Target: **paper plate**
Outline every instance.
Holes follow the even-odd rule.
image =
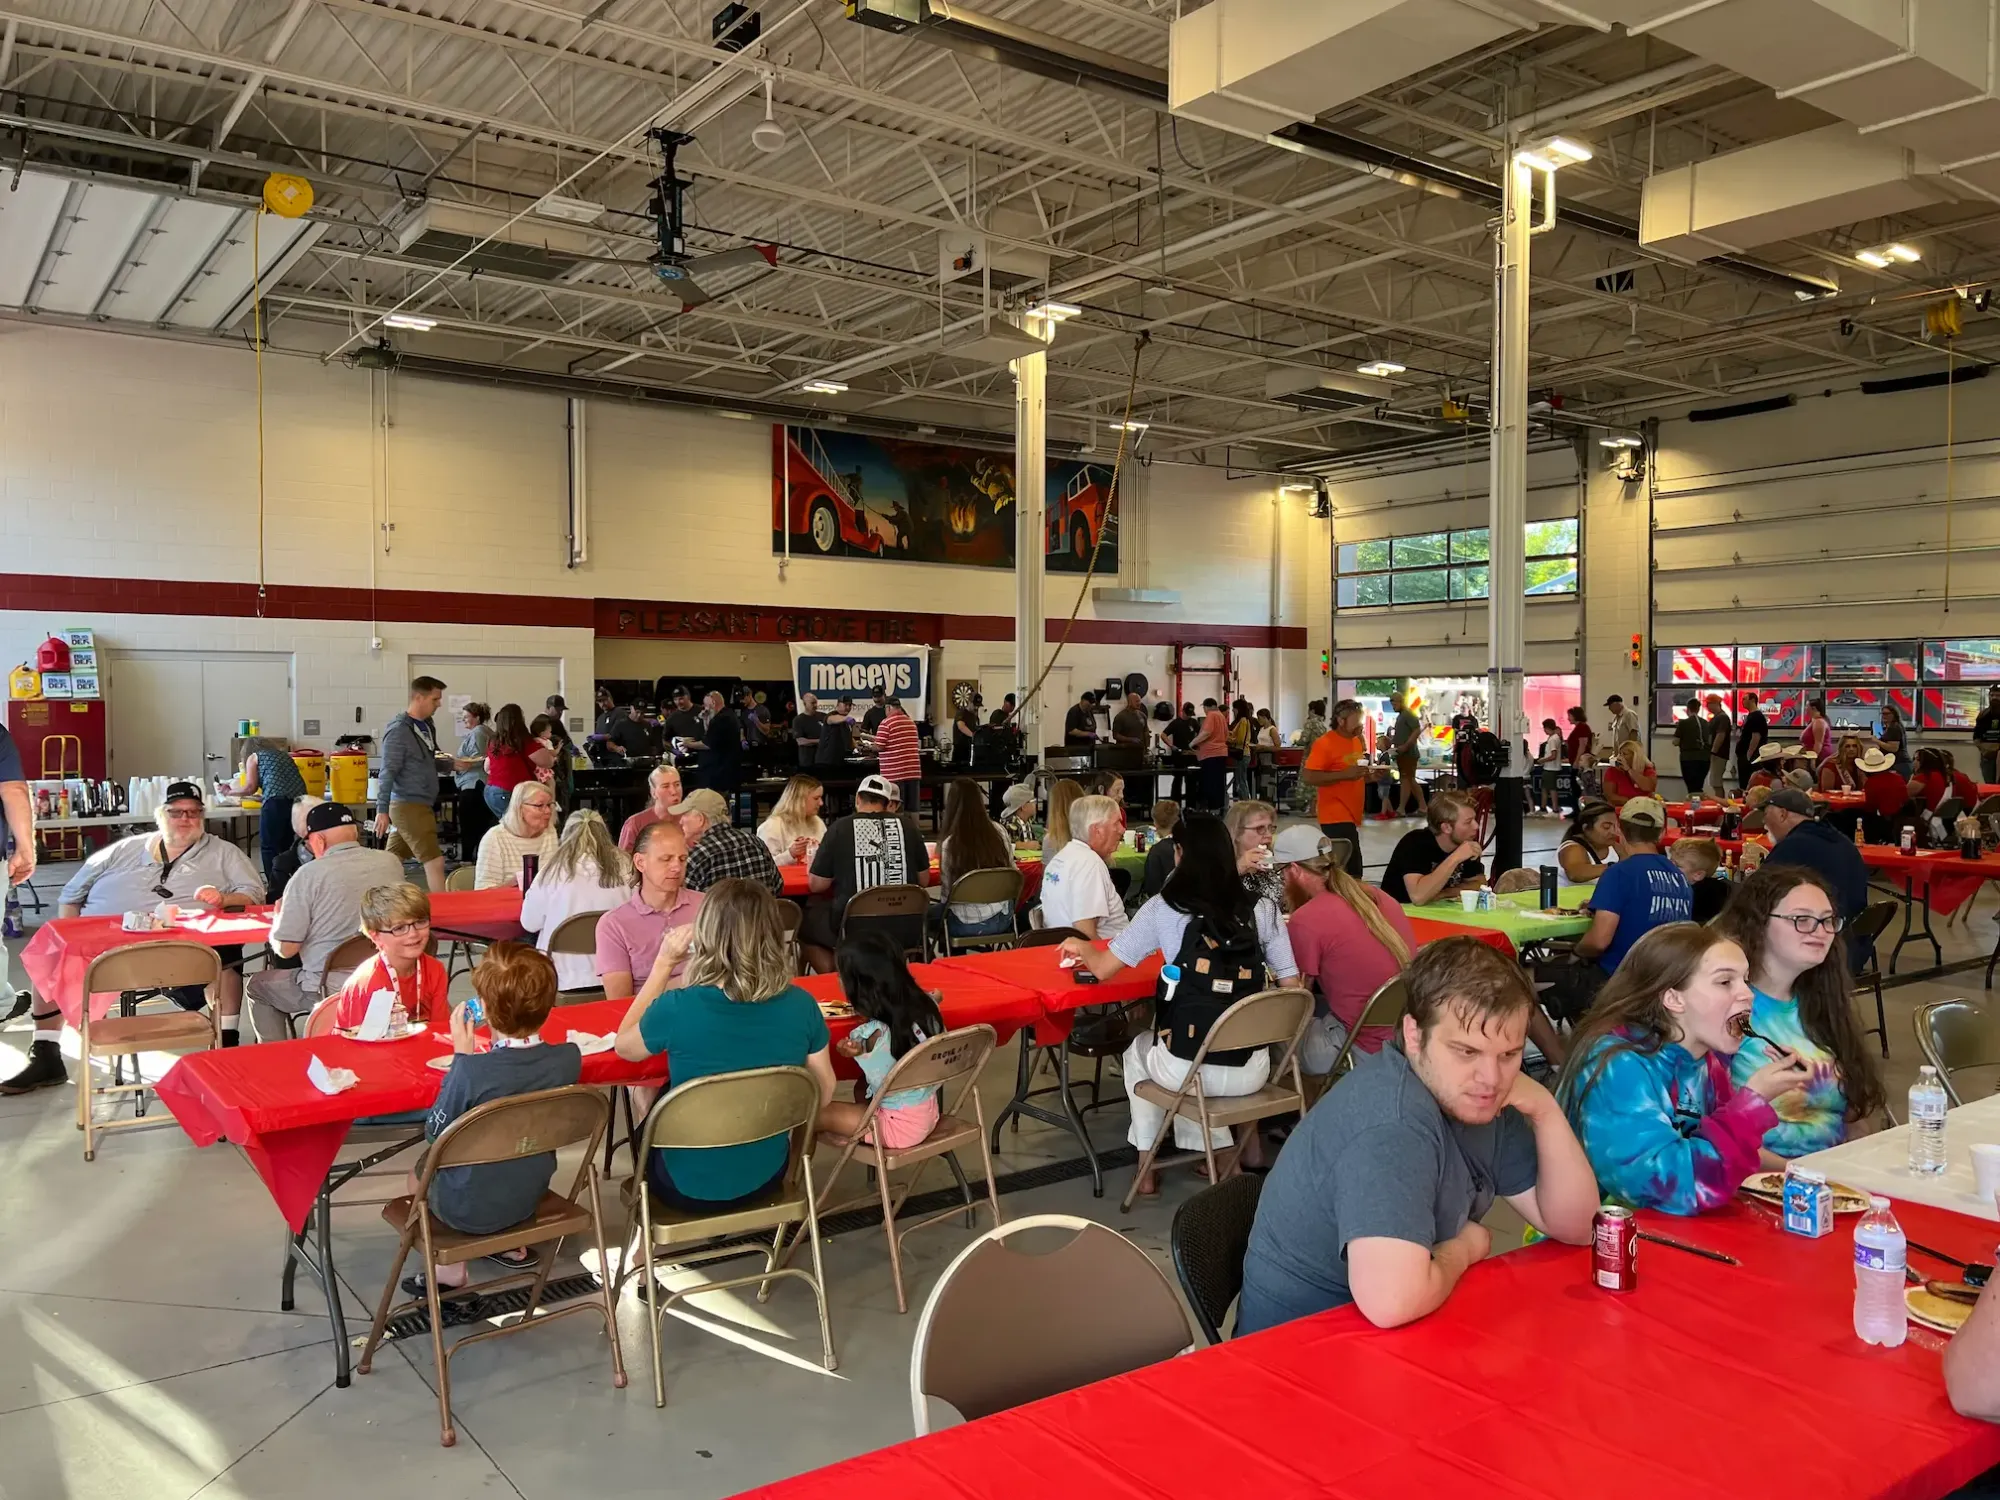
[[[844,1001],[820,1001],[819,1006],[823,1019],[828,1020],[856,1018],[858,1013],[852,1005]]]
[[[1780,1206],[1783,1196],[1784,1172],[1768,1171],[1755,1174],[1743,1181],[1742,1189]],[[1838,1182],[1830,1182],[1829,1186],[1833,1189],[1833,1211],[1836,1216],[1866,1212],[1869,1205],[1868,1194]]]
[[[1911,1319],[1937,1331],[1954,1334],[1969,1317],[1973,1309],[1972,1305],[1938,1295],[1921,1286],[1910,1286],[1905,1289],[1906,1308]]]
[[[336,1033],[346,1039],[361,1042],[395,1042],[426,1034],[429,1029],[427,1025],[414,1023],[405,1026],[402,1030],[389,1033],[379,1038],[366,1038],[358,1034],[359,1028],[336,1028]]]
[[[439,1071],[445,1071],[449,1069],[457,1053],[449,1053],[427,1059],[426,1066]]]

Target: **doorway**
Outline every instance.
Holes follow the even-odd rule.
[[[291,739],[295,730],[293,658],[289,653],[114,650],[107,654],[106,696],[109,704],[109,774],[114,780],[163,775],[201,780],[233,772],[228,760],[239,720],[256,719],[261,733],[280,739]]]

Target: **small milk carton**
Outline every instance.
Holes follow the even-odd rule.
[[[1816,1238],[1830,1234],[1833,1226],[1832,1191],[1823,1173],[1806,1169],[1792,1168],[1786,1172],[1783,1191],[1783,1221],[1786,1232]]]

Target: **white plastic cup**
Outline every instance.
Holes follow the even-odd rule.
[[[1990,1203],[2000,1191],[2000,1144],[1978,1143],[1970,1147],[1973,1176],[1976,1188],[1981,1200]]]
[[[1459,892],[1464,912],[1473,912],[1479,909],[1480,892],[1476,889]]]

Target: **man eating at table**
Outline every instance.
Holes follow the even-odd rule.
[[[684,886],[689,854],[688,842],[677,821],[658,821],[641,828],[631,857],[640,882],[631,899],[602,915],[596,929],[596,968],[608,999],[629,998],[651,970],[668,929],[691,925],[704,897]]]
[[[1244,1264],[1236,1333],[1246,1334],[1353,1302],[1376,1327],[1392,1328],[1426,1316],[1443,1304],[1466,1271],[1490,1251],[1490,1234],[1479,1221],[1498,1196],[1549,1237],[1577,1246],[1590,1242],[1599,1197],[1589,1160],[1551,1094],[1520,1070],[1533,993],[1519,966],[1474,938],[1451,938],[1421,947],[1406,973],[1408,997],[1397,1046],[1358,1056],[1354,1072],[1295,1127],[1262,1192]]]
[[[106,845],[80,867],[60,893],[58,917],[118,916],[168,903],[183,907],[238,908],[261,901],[265,891],[261,874],[238,846],[207,834],[205,801],[201,787],[192,781],[171,782],[157,814],[158,832],[134,835]],[[52,997],[38,996],[32,1013],[34,1033],[28,1066],[0,1084],[0,1094],[13,1095],[65,1083],[68,1077],[59,1050],[62,1016]],[[217,1013],[224,1045],[234,1045],[242,999],[241,944],[217,948],[224,966],[216,989]],[[200,1010],[206,1003],[206,990],[188,985],[168,992],[183,1009]]]
[[[271,949],[282,960],[299,960],[296,967],[266,967],[247,981],[254,1030],[259,1041],[284,1040],[292,1034],[291,1018],[310,1012],[326,992],[327,963],[338,947],[361,930],[363,895],[375,888],[402,884],[403,862],[386,849],[370,849],[360,844],[360,826],[350,811],[339,803],[321,803],[306,815],[306,841],[314,856],[289,883],[271,923]]]

